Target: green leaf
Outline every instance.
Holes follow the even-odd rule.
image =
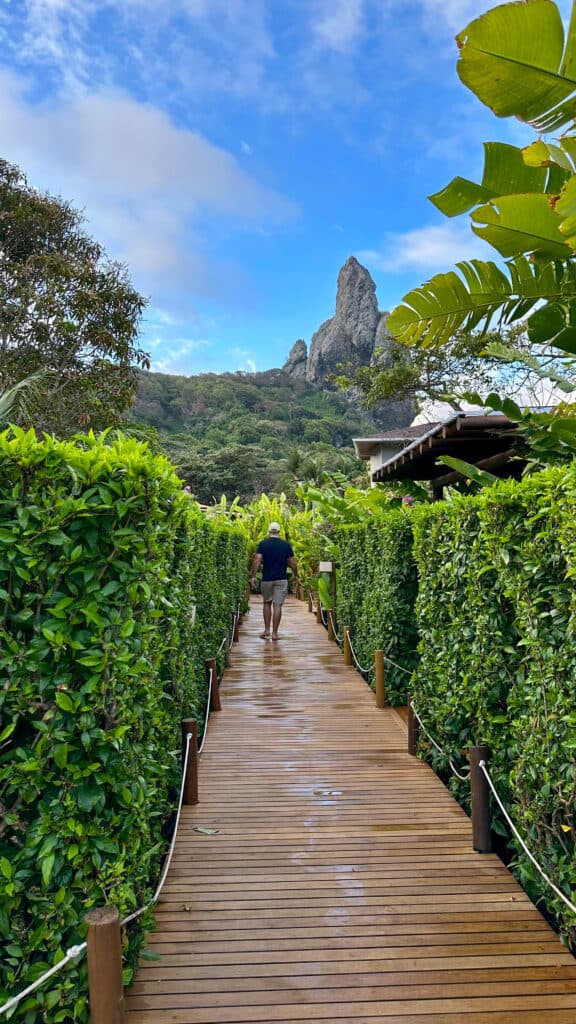
[[[219,833],[218,829],[209,828],[200,826],[195,826],[197,827],[193,827],[193,831],[203,835],[214,835]]]
[[[457,68],[461,81],[475,93],[477,97],[500,117],[514,116],[528,122],[541,131],[557,130],[576,116],[574,63],[576,46],[574,28],[571,22],[565,46],[563,23],[557,6],[549,0],[528,0],[522,3],[510,3],[494,8],[472,22],[456,38],[461,53]]]
[[[541,300],[556,301],[576,293],[576,269],[570,262],[560,265],[554,262],[534,263],[522,255],[507,263],[505,272],[492,262],[473,261],[457,264],[461,277],[454,271],[437,275],[425,284],[407,294],[400,305],[393,310],[387,322],[387,329],[403,344],[425,347],[438,347],[444,344],[459,330],[469,331],[481,326],[486,331],[496,315],[508,322],[524,318]]]
[[[473,465],[463,460],[454,457],[446,456],[440,456],[437,461],[446,465],[462,475],[464,478],[468,478],[483,486],[492,486],[498,479],[496,476]]]
[[[505,257],[513,257],[526,253],[535,253],[551,258],[566,259],[572,252],[560,232],[560,219],[551,207],[548,199],[545,195],[527,194],[500,197],[477,209],[472,214],[474,232],[492,245]]]
[[[5,878],[9,880],[12,876],[13,872],[12,866],[6,857],[2,857],[0,860],[0,871]]]
[[[445,215],[451,217],[460,215],[483,203],[503,195],[530,193],[542,193],[547,191],[548,171],[539,165],[528,165],[523,150],[511,145],[497,142],[484,143],[485,159],[482,181],[480,185],[458,176],[441,191],[429,197],[430,201]]]
[[[17,722],[13,721],[8,724],[3,730],[0,734],[0,744],[9,738],[13,733],[16,727]]]
[[[54,865],[55,859],[55,854],[52,853],[43,858],[41,868],[42,879],[45,887],[47,887],[49,883]]]
[[[72,712],[75,708],[75,703],[67,693],[63,691],[57,691],[55,699],[58,706],[63,710],[67,712]]]

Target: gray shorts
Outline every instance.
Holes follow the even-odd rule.
[[[270,581],[262,581],[261,586],[261,592],[264,603],[271,603],[282,606],[287,595],[288,589],[288,583],[287,579]]]

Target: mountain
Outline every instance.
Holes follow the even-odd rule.
[[[398,346],[386,328],[388,313],[379,311],[375,284],[368,270],[359,263],[354,256],[345,262],[338,275],[335,313],[333,317],[323,323],[312,336],[309,353],[304,340],[298,340],[292,348],[283,369],[295,379],[304,379],[323,390],[335,390],[334,377],[343,372],[349,372],[363,365],[371,365],[376,357],[382,362]],[[371,412],[371,420],[382,430],[405,426],[411,422],[416,412],[414,402],[404,400],[383,402]],[[350,403],[356,405],[356,396],[353,391],[348,397]]]
[[[202,374],[188,377],[148,373],[141,373],[139,392],[132,413],[134,420],[158,431],[160,444],[173,461],[199,500],[208,502],[226,492],[230,498],[238,494],[245,500],[264,491],[291,491],[299,479],[318,479],[323,470],[343,472],[348,478],[358,478],[363,472],[363,465],[356,459],[351,438],[373,432],[373,424],[339,394],[324,392],[303,378],[274,369],[259,373]]]

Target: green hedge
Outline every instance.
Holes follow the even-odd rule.
[[[149,899],[166,845],[167,820],[173,809],[180,772],[180,718],[196,714],[202,721],[206,699],[203,659],[214,656],[243,591],[246,577],[246,543],[234,528],[209,524],[182,489],[170,464],[130,439],[108,441],[87,437],[67,444],[17,431],[0,436],[0,1003],[61,959],[63,950],[83,938],[83,916],[91,906],[114,902],[123,916]],[[19,1007],[12,1018],[30,1023],[87,1020],[85,957],[68,966]],[[138,926],[125,937],[127,978],[143,933]],[[191,627],[192,607],[197,606],[196,625]]]
[[[405,704],[409,678],[417,663],[417,635],[414,611],[417,583],[416,570],[412,551],[413,543],[410,513],[404,509],[392,509],[367,524],[342,528],[337,533],[339,553],[337,608],[339,628],[346,626],[350,629],[353,645],[360,664],[367,667],[373,664],[374,651],[381,648],[392,661],[385,664],[386,701],[393,705]]]
[[[574,856],[576,773],[576,710],[574,706],[574,680],[576,673],[576,601],[573,578],[576,571],[576,469],[550,470],[519,483],[501,483],[471,498],[461,497],[414,511],[415,553],[420,580],[416,609],[420,638],[420,666],[413,685],[417,707],[431,733],[459,764],[464,764],[463,752],[470,744],[487,743],[491,749],[490,771],[528,845],[558,886],[569,896],[576,887],[576,865]],[[576,919],[540,878],[526,856],[518,849],[514,855],[517,874],[534,899],[543,901],[573,942],[576,935]],[[451,785],[462,802],[468,805],[468,785],[453,779]],[[447,769],[447,762],[432,750],[427,755],[437,767]],[[497,823],[497,828],[508,835],[507,826]]]

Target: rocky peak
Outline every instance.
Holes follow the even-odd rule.
[[[307,359],[308,355],[306,343],[300,339],[295,342],[291,349],[286,362],[282,368],[284,372],[297,379],[306,379]]]
[[[336,390],[330,378],[338,373],[338,365],[353,369],[374,363],[374,349],[381,349],[377,361],[385,363],[396,343],[386,328],[388,314],[378,311],[375,284],[368,270],[353,256],[345,262],[338,275],[335,315],[321,325],[312,338],[308,354],[304,341],[300,340],[293,346],[283,370],[293,377],[303,379],[324,390]],[[370,417],[381,430],[410,423],[415,413],[414,402],[409,399],[396,402],[387,400],[371,411]],[[347,393],[348,400],[356,407],[359,403],[358,396],[353,389]]]
[[[339,363],[357,366],[370,363],[373,354],[376,334],[380,318],[376,296],[376,288],[369,272],[354,257],[350,257],[339,271],[335,315],[321,326],[312,338],[307,365],[306,376],[309,382],[322,386],[331,386],[327,378],[336,371]]]

